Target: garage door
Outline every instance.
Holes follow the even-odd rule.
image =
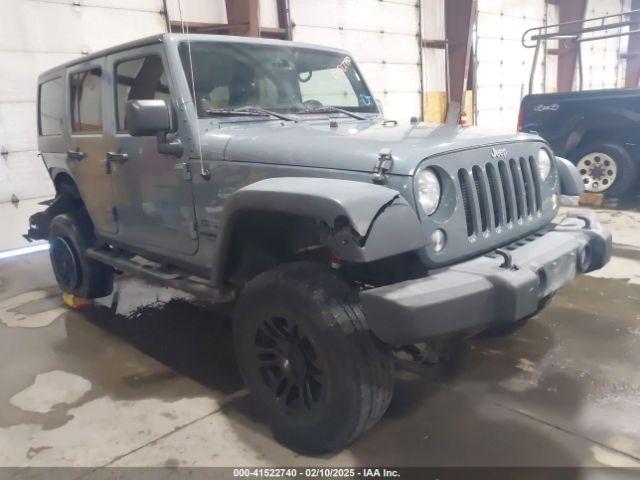
[[[4,153],[0,159],[0,202],[8,201],[14,195],[19,199],[33,198],[51,195],[52,186],[41,161],[37,156],[36,117],[36,91],[38,74],[47,69],[87,53],[166,30],[162,12],[162,0],[75,0],[12,0],[2,2],[2,13],[0,17],[0,144]]]
[[[350,51],[365,76],[374,96],[383,102],[386,117],[407,122],[411,116],[421,117],[421,79],[419,37],[419,9],[416,0],[322,0],[290,0],[290,11],[293,27],[293,40],[342,48]]]
[[[524,1],[518,0],[479,0],[478,5],[477,34],[477,101],[476,105],[478,125],[512,130],[516,129],[519,106],[521,98],[528,88],[529,73],[534,51],[521,47],[521,37],[526,29],[543,25],[546,6],[543,0]],[[542,87],[542,75],[537,75],[536,91],[540,92]]]
[[[628,37],[618,37],[583,43],[582,48],[583,78],[583,90],[624,87],[625,62],[621,58],[621,52],[626,51]],[[622,12],[625,4],[619,0],[588,0],[586,11],[586,18],[605,16]],[[620,29],[612,29],[596,34],[601,35],[620,33]],[[611,19],[607,23],[613,23],[616,19]],[[628,31],[629,27],[624,27],[623,31]],[[630,6],[627,1],[627,11]]]

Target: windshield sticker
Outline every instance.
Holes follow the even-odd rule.
[[[360,105],[367,106],[371,106],[373,103],[373,97],[369,95],[361,94],[360,95]]]
[[[344,73],[346,73],[352,63],[352,58],[348,56],[344,56],[346,57],[338,64],[336,68],[340,70]]]

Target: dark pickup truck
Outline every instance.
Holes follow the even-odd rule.
[[[522,100],[518,125],[518,130],[522,132],[536,132],[550,143],[556,155],[567,158],[577,166],[587,191],[620,197],[633,192],[637,192],[640,156],[638,150],[638,135],[640,131],[640,89],[616,89],[528,95]]]

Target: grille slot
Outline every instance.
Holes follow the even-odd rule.
[[[501,188],[500,180],[498,178],[498,174],[496,168],[493,164],[490,163],[486,165],[486,172],[492,199],[494,218],[494,227],[498,228],[504,225],[505,221],[504,208],[504,197]]]
[[[533,176],[531,171],[529,162],[524,158],[520,158],[519,161],[523,177],[525,190],[527,207],[526,208],[528,215],[533,215],[537,210],[537,205],[535,192],[535,188],[533,180]]]
[[[483,234],[508,226],[516,222],[521,223],[533,221],[536,213],[542,211],[541,188],[541,183],[535,158],[531,156],[491,162],[482,165],[474,165],[470,171],[463,168],[458,170],[458,180],[462,198],[468,237]]]
[[[516,198],[517,214],[517,219],[522,219],[526,214],[526,208],[525,204],[526,202],[526,198],[524,186],[524,181],[522,177],[522,173],[515,159],[510,159],[509,164],[514,186]]]
[[[533,156],[529,156],[529,164],[531,169],[533,180],[537,210],[539,213],[542,209],[542,205],[541,182],[538,165],[536,160]]]
[[[472,236],[474,233],[474,227],[473,220],[471,214],[469,199],[469,188],[467,182],[467,172],[463,169],[458,170],[458,176],[462,198],[465,216],[466,220],[467,232],[468,236]]]
[[[480,167],[476,165],[472,168],[472,173],[476,190],[476,194],[478,198],[478,203],[480,211],[481,228],[483,232],[487,232],[490,221],[490,210],[489,201],[490,203],[489,193],[485,182],[484,173]]]
[[[516,217],[516,197],[512,178],[505,161],[499,161],[499,170],[505,198],[505,202],[507,209],[507,222],[510,223],[514,221]]]

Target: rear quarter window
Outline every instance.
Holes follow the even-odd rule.
[[[101,133],[103,128],[102,121],[102,72],[100,68],[94,68],[90,70],[76,73],[70,75],[71,91],[71,109],[72,131],[78,133]]]
[[[61,135],[63,132],[64,106],[64,87],[62,78],[60,77],[44,82],[39,86],[38,105],[39,118],[38,122],[39,126],[39,134],[42,136]]]

